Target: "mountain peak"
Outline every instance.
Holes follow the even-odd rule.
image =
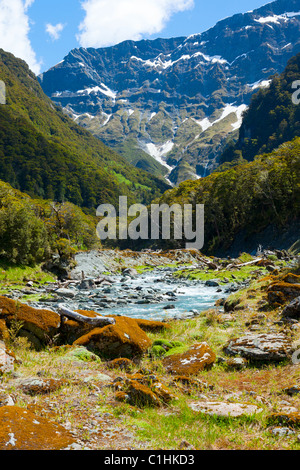
[[[135,165],[167,176],[174,184],[189,178],[199,178],[216,167],[218,156],[229,138],[234,138],[241,122],[241,111],[249,104],[252,94],[260,87],[268,86],[270,76],[283,71],[289,58],[300,52],[299,28],[300,24],[300,0],[277,0],[253,11],[236,15],[222,20],[205,32],[177,38],[134,41],[125,41],[114,46],[97,49],[73,49],[62,62],[41,76],[40,81],[45,92],[73,118],[109,146],[115,149]]]

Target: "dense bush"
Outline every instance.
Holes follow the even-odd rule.
[[[55,253],[62,258],[69,258],[79,249],[87,249],[100,246],[96,233],[96,222],[93,217],[84,214],[82,210],[70,203],[63,203],[59,204],[44,200],[35,200],[24,194],[15,190],[9,185],[0,181],[0,257],[11,263],[27,265],[38,263],[47,259]]]
[[[299,219],[300,213],[300,138],[296,138],[291,142],[283,144],[279,149],[271,153],[256,157],[253,162],[244,162],[222,171],[217,171],[205,178],[195,181],[186,181],[177,188],[166,192],[159,202],[171,205],[175,203],[183,204],[188,203],[205,205],[205,250],[212,253],[219,248],[228,248],[238,233],[242,230],[249,235],[260,232],[271,224],[281,227],[287,227],[290,222]]]
[[[261,89],[253,95],[250,105],[243,118],[243,122],[239,132],[239,138],[236,144],[230,143],[228,147],[224,152],[220,159],[221,164],[243,158],[249,161],[253,160],[256,155],[272,151],[285,142],[290,141],[294,138],[300,135],[300,105],[293,103],[292,96],[295,91],[292,87],[293,83],[300,79],[300,53],[289,60],[286,68],[282,74],[274,76],[268,88]]]

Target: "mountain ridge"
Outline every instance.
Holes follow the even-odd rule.
[[[222,20],[205,32],[185,37],[136,41],[125,41],[114,46],[98,49],[73,49],[62,62],[40,76],[39,80],[46,94],[79,124],[86,128],[107,145],[115,149],[133,164],[154,173],[167,176],[174,185],[186,179],[197,179],[213,171],[218,165],[218,158],[229,139],[237,138],[237,131],[241,123],[241,115],[250,101],[252,94],[260,87],[268,86],[270,77],[284,69],[289,58],[300,51],[299,29],[300,25],[300,0],[277,0],[251,12],[238,14]]]
[[[66,200],[93,212],[99,204],[110,202],[117,204],[119,195],[128,195],[130,200],[142,202],[152,199],[155,193],[161,193],[169,187],[164,181],[133,167],[124,159],[66,116],[43,92],[35,76],[30,70],[25,62],[0,49],[0,79],[6,84],[6,105],[0,106],[0,154],[1,158],[0,179],[9,183],[14,187],[35,197],[48,198],[61,202]]]

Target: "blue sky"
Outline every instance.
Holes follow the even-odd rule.
[[[62,60],[71,49],[78,47],[103,47],[121,42],[126,39],[134,39],[182,36],[203,32],[225,17],[255,9],[269,2],[268,0],[226,0],[90,0],[0,0],[0,47],[24,59],[35,73],[43,72]]]

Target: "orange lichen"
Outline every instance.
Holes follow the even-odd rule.
[[[129,372],[133,369],[134,365],[134,364],[130,359],[126,358],[117,358],[107,363],[107,368],[110,369],[118,369],[123,370],[127,372]]]
[[[25,381],[20,385],[24,393],[31,395],[44,394],[49,394],[54,392],[64,386],[67,382],[63,379],[59,379],[47,378],[48,379],[40,378],[32,378]]]
[[[269,416],[268,419],[268,423],[271,424],[284,424],[292,426],[299,427],[300,425],[300,413],[298,412],[289,412],[291,413],[277,412],[279,413],[274,413]]]
[[[192,375],[196,374],[205,369],[208,369],[212,366],[216,359],[216,355],[211,349],[208,344],[204,342],[196,344],[194,346],[184,353],[171,355],[163,359],[163,364],[167,372],[178,375]]]
[[[41,339],[45,339],[45,334],[49,336],[55,333],[60,326],[60,316],[56,313],[50,310],[33,308],[25,304],[20,303],[6,297],[0,295],[0,318],[4,319],[8,327],[12,321],[17,319],[18,320],[24,322],[24,329],[31,331],[38,337]]]
[[[207,388],[209,386],[205,383],[204,383],[197,379],[193,378],[190,376],[182,376],[181,375],[173,377],[173,382],[176,383],[181,383],[186,386],[190,387],[194,387],[198,389],[203,390]]]
[[[115,398],[122,401],[127,400],[125,401],[131,405],[140,407],[149,406],[154,406],[156,407],[167,403],[176,398],[169,389],[155,378],[153,379],[149,376],[145,376],[142,374],[134,374],[124,382],[119,384],[117,389],[113,383],[115,390],[118,390]]]
[[[128,400],[128,396],[125,392],[121,391],[117,391],[115,395],[115,399],[120,402],[126,402]]]
[[[96,327],[86,322],[80,322],[73,319],[66,319],[65,317],[61,331],[61,334],[64,342],[71,344],[79,338],[87,334]],[[99,317],[99,313],[92,310],[74,310],[78,313],[83,316],[90,318],[94,318]]]
[[[99,317],[100,315],[100,314],[92,310],[77,310],[75,311],[83,316],[85,316],[91,318]]]
[[[176,398],[166,386],[159,382],[155,382],[152,386],[151,388],[152,390],[160,400],[164,403],[168,403],[174,399]]]
[[[140,407],[149,406],[160,406],[160,401],[156,394],[148,387],[136,381],[130,381],[126,392],[129,396],[129,403]]]
[[[282,305],[288,301],[292,300],[300,295],[300,284],[292,284],[288,282],[280,281],[282,282],[275,282],[271,284],[267,290],[268,300],[271,304],[277,303]]]
[[[106,326],[102,328],[96,328],[79,338],[73,343],[76,345],[86,346],[91,349],[95,350],[107,358],[115,358],[122,357],[131,358],[145,354],[148,349],[150,348],[152,343],[144,331],[140,328],[135,320],[131,318],[115,316],[116,324]]]
[[[60,450],[64,449],[73,443],[74,439],[71,435],[65,428],[27,410],[16,406],[4,406],[0,408],[0,450]]]
[[[288,273],[281,277],[281,278],[283,282],[294,284],[300,284],[300,275],[297,275],[292,273]]]
[[[169,329],[172,327],[168,324],[163,322],[150,320],[142,319],[136,319],[136,321],[139,327],[145,331],[152,332],[157,332]]]
[[[2,341],[7,342],[9,339],[10,338],[9,331],[4,320],[2,319],[0,319],[0,340],[4,340]]]

